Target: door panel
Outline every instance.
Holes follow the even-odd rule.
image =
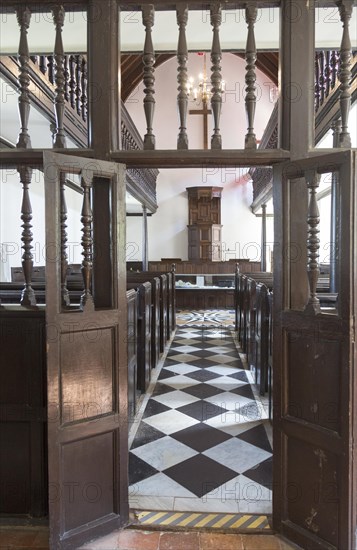
[[[356,474],[354,462],[356,379],[356,354],[354,344],[354,318],[356,307],[356,225],[355,152],[343,151],[324,156],[320,155],[298,162],[284,164],[274,169],[274,202],[275,218],[274,281],[274,346],[273,357],[274,379],[274,527],[307,550],[324,549],[334,550],[355,548],[356,510]],[[338,244],[340,253],[339,275],[341,283],[334,307],[322,307],[318,292],[319,214],[315,200],[319,176],[335,171],[339,178]]]
[[[126,307],[125,250],[125,183],[123,167],[116,164],[45,152],[44,157],[46,212],[46,294],[48,409],[48,426],[50,539],[52,548],[64,549],[76,548],[87,541],[124,525],[128,521],[127,436],[127,360],[126,337],[127,315]],[[79,177],[83,195],[83,205],[78,221],[82,226],[81,252],[82,256],[83,293],[81,297],[70,292],[72,303],[64,302],[66,280],[62,275],[67,269],[66,258],[65,181],[67,177],[76,182]]]

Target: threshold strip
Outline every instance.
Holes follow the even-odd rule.
[[[268,516],[256,514],[238,514],[209,513],[175,512],[149,511],[135,511],[135,517],[138,524],[144,526],[182,527],[212,529],[225,529],[223,530],[235,529],[250,530],[248,529],[261,530],[267,530],[271,529]]]

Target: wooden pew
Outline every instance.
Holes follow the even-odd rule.
[[[254,362],[255,370],[255,382],[259,388],[260,395],[264,395],[268,390],[268,369],[269,347],[269,338],[270,334],[269,325],[269,303],[268,298],[269,292],[267,288],[264,284],[259,283],[256,288],[256,299],[254,336],[255,350]]]
[[[152,331],[154,327],[152,327],[152,285],[149,281],[144,283],[127,283],[127,289],[134,288],[137,293],[137,380],[137,388],[140,392],[145,393],[149,385],[151,372],[152,362],[151,345],[152,347]]]
[[[155,368],[160,358],[160,327],[161,323],[160,304],[160,279],[157,277],[152,277],[148,282],[147,277],[141,278],[141,274],[135,273],[127,273],[127,285],[133,285],[136,287],[141,284],[149,282],[151,285],[151,368]]]
[[[127,273],[127,282],[134,283],[150,281],[154,278],[159,279],[160,289],[159,296],[160,318],[159,324],[160,338],[160,352],[161,354],[164,350],[166,343],[170,336],[170,329],[168,322],[169,317],[168,312],[171,305],[171,301],[167,286],[168,274],[152,272],[143,272],[141,273]]]
[[[137,295],[136,290],[132,289],[126,291],[127,303],[127,343],[128,365],[128,411],[129,423],[133,422],[136,411],[137,387]]]

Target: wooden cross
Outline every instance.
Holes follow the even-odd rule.
[[[189,114],[196,115],[203,115],[203,131],[204,145],[204,149],[207,150],[208,148],[208,115],[212,113],[211,109],[208,109],[206,99],[202,99],[202,109],[190,110],[189,109]]]

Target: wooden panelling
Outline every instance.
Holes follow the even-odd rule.
[[[46,374],[45,327],[44,311],[8,311],[4,308],[0,312],[0,362],[1,366],[0,379],[0,410],[1,414],[0,433],[0,513],[15,515],[44,516],[47,512],[47,469],[46,446],[46,421],[47,417],[46,406],[47,401],[45,388]]]
[[[114,467],[114,455],[116,448],[113,431],[90,438],[71,442],[62,446],[62,459],[64,472],[63,485],[57,488],[62,492],[60,499],[64,501],[62,521],[65,532],[73,530],[83,525],[94,521],[99,517],[105,517],[118,512],[115,508],[115,493],[114,488],[117,482],[115,478]],[[51,498],[55,498],[54,491]]]
[[[317,339],[315,335],[298,332],[289,332],[287,338],[289,368],[288,377],[287,415],[292,416],[334,431],[340,432],[340,395],[341,395],[339,366],[341,362],[341,347],[340,342],[334,339],[332,333],[330,339],[321,337]]]
[[[113,374],[113,359],[116,353],[111,329],[98,328],[93,322],[92,331],[61,333],[61,384],[62,400],[61,417],[63,423],[74,422],[79,420],[88,419],[113,411],[113,389],[114,385]]]

